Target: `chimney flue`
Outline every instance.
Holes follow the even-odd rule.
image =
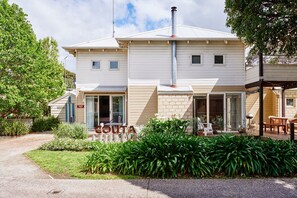
[[[177,53],[176,44],[176,40],[173,39],[171,43],[171,56],[172,62],[171,60],[172,72],[172,76],[171,87],[176,87],[177,81]],[[175,13],[177,10],[177,8],[175,7],[171,7],[172,21],[172,33],[171,37],[174,38],[176,37],[176,18]]]
[[[170,37],[176,37],[176,16],[175,12],[177,11],[177,7],[173,6],[172,8],[171,6],[171,11],[172,25],[172,36]]]

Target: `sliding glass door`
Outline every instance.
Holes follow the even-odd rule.
[[[228,131],[233,131],[238,130],[239,126],[240,128],[242,124],[242,111],[241,98],[241,94],[237,93],[239,94],[233,93],[235,94],[226,94],[226,109],[227,107],[226,117],[227,121],[226,126]]]
[[[125,100],[123,95],[98,95],[96,96],[86,96],[86,124],[88,129],[93,129],[101,123],[118,123],[120,124],[125,123]]]
[[[217,130],[224,130],[224,94],[210,94],[209,97],[209,121],[213,124],[213,128]]]
[[[124,123],[125,118],[124,115],[125,117],[124,110],[124,97],[122,96],[112,96],[112,122],[115,123]]]
[[[98,124],[98,97],[96,96],[89,96],[87,97],[86,98],[86,124],[88,129],[92,129],[96,127]]]
[[[242,93],[211,93],[204,96],[194,96],[194,117],[198,118],[204,123],[212,123],[213,128],[217,130],[236,131],[242,125],[243,115],[243,110],[242,108],[243,104],[242,97]]]
[[[195,117],[200,119],[198,120],[202,122],[202,123],[206,123],[207,121],[207,97],[205,96],[199,96],[195,97],[194,103],[194,107]]]

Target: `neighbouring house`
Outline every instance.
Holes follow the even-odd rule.
[[[90,130],[100,123],[124,123],[128,125],[143,125],[156,114],[160,116],[169,118],[175,116],[186,119],[192,119],[198,117],[206,123],[210,123],[220,118],[224,121],[224,131],[233,131],[245,123],[245,104],[246,100],[244,55],[245,47],[242,41],[234,35],[229,33],[183,25],[175,25],[174,18],[176,9],[172,7],[173,26],[123,37],[101,39],[63,47],[67,51],[75,56],[77,60],[76,69],[77,80],[76,85],[77,92],[75,110],[75,122],[85,123]]]
[[[50,102],[49,102],[48,106],[50,107],[50,112],[51,116],[58,117],[61,122],[68,122],[70,123],[75,122],[75,111],[76,91],[74,90],[72,91],[66,91],[66,93],[60,97]]]

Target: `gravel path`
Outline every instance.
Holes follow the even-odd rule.
[[[6,177],[17,178],[29,178],[44,179],[50,177],[46,173],[42,171],[33,163],[25,156],[22,154],[26,152],[37,148],[44,143],[53,139],[53,135],[49,134],[29,134],[24,136],[18,137],[0,138],[0,178]]]

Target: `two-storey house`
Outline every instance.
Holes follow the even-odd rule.
[[[170,27],[164,28],[123,37],[102,39],[64,47],[68,52],[76,57],[77,88],[76,109],[76,121],[87,125],[90,129],[95,127],[102,122],[125,123],[129,125],[141,125],[146,124],[148,120],[158,114],[163,117],[177,116],[181,118],[190,119],[198,117],[208,124],[218,117],[222,118],[224,123],[224,130],[236,130],[245,118],[245,86],[244,43],[233,34],[183,25],[174,25]],[[172,10],[173,16],[175,11],[174,6]]]

